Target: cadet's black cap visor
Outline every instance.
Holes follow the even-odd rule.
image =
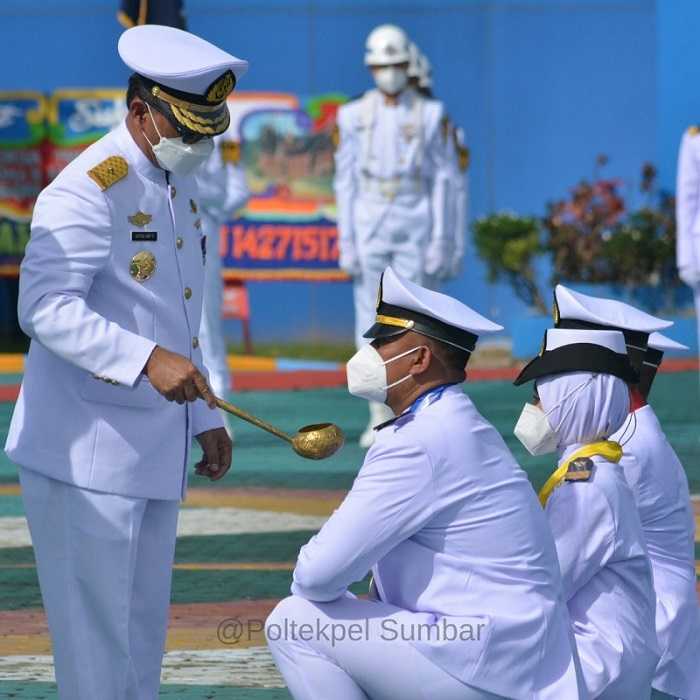
[[[628,356],[617,353],[603,346],[587,343],[565,345],[550,351],[546,351],[535,358],[525,366],[513,384],[517,386],[542,377],[565,373],[582,371],[614,375],[628,383],[635,384],[639,381],[639,374],[631,365]]]
[[[420,312],[388,304],[382,301],[378,304],[376,322],[365,332],[363,337],[372,339],[392,337],[411,330],[456,347],[470,353],[474,350],[479,336],[468,331],[452,326]]]

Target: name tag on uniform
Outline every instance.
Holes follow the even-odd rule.
[[[158,232],[140,231],[131,231],[131,238],[132,242],[141,242],[148,241],[153,242],[157,241],[158,236]]]

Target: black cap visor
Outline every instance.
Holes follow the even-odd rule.
[[[588,343],[580,343],[567,345],[545,352],[535,358],[524,367],[514,384],[518,386],[535,379],[558,374],[583,371],[597,373],[614,375],[628,383],[635,384],[639,381],[639,374],[631,365],[628,357],[602,346]]]

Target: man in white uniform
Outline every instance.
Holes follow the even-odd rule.
[[[17,465],[53,647],[60,700],[156,700],[166,631],[179,500],[185,493],[191,438],[195,436],[205,452],[196,473],[219,480],[231,465],[231,446],[203,369],[198,337],[204,267],[201,230],[197,226],[197,192],[192,172],[211,154],[213,136],[226,130],[229,120],[226,98],[248,64],[195,36],[173,28],[151,25],[128,29],[119,40],[119,55],[133,71],[127,94],[128,115],[124,123],[75,158],[39,196],[20,276],[19,317],[22,328],[32,338],[22,386],[4,449]]]
[[[204,239],[204,249],[206,253],[204,291],[200,337],[204,365],[208,370],[212,389],[217,396],[225,397],[231,386],[221,314],[223,299],[223,283],[221,275],[221,258],[219,252],[219,232],[223,224],[240,208],[245,204],[250,195],[246,182],[245,173],[238,163],[239,143],[230,141],[225,136],[214,138],[216,149],[196,175],[199,189],[199,201],[195,208],[200,214],[200,224]]]
[[[281,602],[267,619],[267,642],[295,700],[330,698],[341,700],[420,700],[427,698],[463,700],[503,697],[521,700],[579,698],[578,660],[574,651],[551,532],[529,483],[496,430],[478,412],[463,390],[464,368],[480,334],[497,331],[501,328],[455,299],[417,286],[387,268],[383,278],[375,322],[366,334],[373,344],[363,346],[348,364],[348,389],[355,395],[374,400],[386,400],[397,417],[381,427],[349,494],[315,537],[301,549],[293,576],[292,595]],[[373,600],[358,600],[347,591],[350,584],[362,580],[371,568]]]
[[[677,244],[676,248],[678,272],[681,280],[693,289],[698,325],[698,335],[700,343],[700,128],[692,125],[684,135],[681,143],[678,161],[677,173],[676,204]]]
[[[622,466],[636,502],[653,571],[656,600],[656,628],[661,655],[653,680],[653,688],[672,697],[688,700],[700,697],[700,620],[695,583],[694,519],[687,478],[682,466],[665,436],[652,407],[647,404],[647,398],[663,353],[648,346],[650,335],[668,349],[673,342],[654,332],[671,326],[671,322],[652,316],[624,302],[583,295],[558,284],[555,290],[555,320],[559,327],[593,326],[623,331],[633,365],[640,375],[640,383],[631,385],[631,414],[625,425],[611,438],[623,444]]]
[[[442,103],[424,98],[408,85],[409,43],[404,31],[392,25],[382,25],[371,32],[366,43],[365,63],[370,69],[378,88],[341,107],[338,113],[339,143],[335,158],[336,170],[334,185],[337,205],[341,268],[353,277],[356,341],[358,349],[366,342],[362,335],[372,321],[380,274],[390,264],[404,277],[421,285],[425,275],[444,277],[451,263],[451,247],[446,226],[448,181],[451,172],[446,153]],[[372,427],[391,416],[382,404],[373,401],[370,405],[370,422],[360,441],[363,446],[368,447],[374,438]]]
[[[623,335],[619,331],[557,328],[546,331],[541,353],[524,368],[515,384],[536,380],[534,401],[526,404],[513,432],[533,456],[557,452],[558,464],[539,494],[554,536],[564,588],[585,683],[586,697],[608,700],[649,700],[653,674],[659,657],[654,620],[655,599],[652,574],[635,501],[621,465],[622,447],[609,438],[626,422],[630,404],[627,382],[639,380],[628,359]]]

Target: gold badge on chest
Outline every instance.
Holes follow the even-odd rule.
[[[157,264],[155,256],[149,251],[140,251],[133,256],[130,265],[129,271],[132,277],[138,282],[143,283],[152,277],[155,272]]]
[[[133,215],[128,216],[128,220],[132,225],[141,227],[149,224],[152,220],[152,216],[143,212],[139,210]]]

